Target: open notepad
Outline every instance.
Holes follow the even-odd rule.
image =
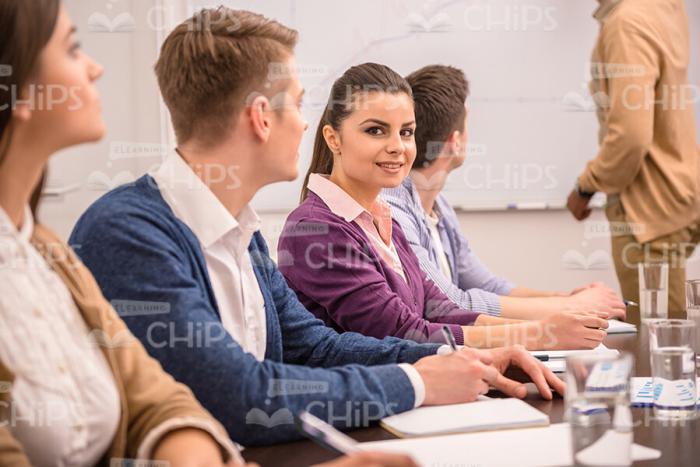
[[[619,350],[607,348],[602,342],[599,346],[592,350],[566,350],[544,351],[530,351],[530,354],[536,357],[548,357],[548,361],[543,362],[549,369],[555,373],[563,373],[566,369],[565,359],[567,356],[594,352],[594,353],[615,355],[619,354]]]
[[[382,427],[399,437],[413,437],[481,431],[540,426],[544,426],[550,424],[548,416],[521,400],[512,398],[500,399],[494,399],[482,396],[477,401],[469,403],[440,406],[422,407],[407,412],[382,419],[380,423]]]

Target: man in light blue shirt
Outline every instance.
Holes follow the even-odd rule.
[[[462,70],[447,66],[431,65],[416,71],[406,78],[413,89],[417,127],[415,135],[417,154],[411,173],[398,188],[384,190],[382,196],[392,207],[392,214],[400,225],[418,258],[422,268],[444,293],[464,309],[515,319],[540,319],[566,310],[577,312],[596,312],[606,317],[625,318],[625,305],[612,290],[601,283],[590,284],[568,293],[540,291],[517,286],[490,272],[471,249],[460,230],[457,215],[441,192],[449,173],[464,164],[467,141],[467,109],[465,102],[470,88]]]

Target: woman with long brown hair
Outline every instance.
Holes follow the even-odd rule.
[[[570,315],[558,315],[538,321],[520,322],[480,314],[463,309],[449,299],[422,270],[399,225],[392,218],[389,206],[378,197],[383,188],[397,187],[408,174],[416,155],[414,134],[416,127],[411,87],[403,78],[388,67],[371,62],[349,68],[333,85],[327,106],[318,125],[311,165],[304,182],[301,205],[288,216],[278,247],[280,270],[305,306],[328,325],[339,331],[352,331],[379,338],[394,336],[422,342],[443,342],[443,327],[450,328],[458,343],[484,349],[521,343],[530,350],[597,346],[606,334],[603,330],[573,325]],[[586,316],[588,327],[607,328],[607,322],[595,316]],[[575,334],[578,339],[574,341],[569,334]]]
[[[60,0],[1,0],[0,11],[0,153],[0,463],[4,465],[96,465],[127,458],[149,458],[170,461],[171,465],[217,465],[242,460],[226,432],[197,402],[186,387],[175,382],[145,351],[101,294],[91,275],[66,244],[47,228],[34,222],[33,210],[39,198],[44,170],[50,157],[60,149],[100,139],[104,132],[96,83],[103,69],[81,50],[70,18]]]

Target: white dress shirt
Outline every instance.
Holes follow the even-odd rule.
[[[86,324],[67,288],[30,242],[33,229],[33,220],[30,210],[26,208],[22,228],[18,231],[0,207],[0,360],[15,376],[6,426],[20,443],[32,464],[38,466],[79,466],[96,464],[110,447],[117,430],[121,414],[120,397],[110,368],[105,357],[91,338]]]
[[[152,175],[164,199],[176,216],[190,228],[200,243],[224,329],[248,352],[261,362],[264,358],[266,347],[266,320],[263,296],[256,278],[248,248],[253,235],[260,227],[260,220],[252,208],[246,206],[237,218],[232,215],[199,177],[193,171],[177,152],[172,152]]]

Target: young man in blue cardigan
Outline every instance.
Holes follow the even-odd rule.
[[[305,409],[340,428],[362,427],[381,417],[423,405],[469,402],[493,386],[512,396],[525,397],[526,387],[501,375],[513,363],[528,373],[546,399],[553,397],[549,385],[561,394],[564,384],[520,347],[478,352],[467,348],[449,355],[437,355],[440,345],[420,345],[393,338],[378,340],[351,333],[340,335],[312,316],[299,302],[268,255],[268,248],[259,231],[260,219],[247,204],[263,185],[296,178],[299,143],[307,125],[300,112],[303,89],[296,74],[293,50],[298,33],[260,15],[223,8],[201,11],[175,29],[163,44],[156,71],[163,98],[170,111],[178,145],[158,170],[101,197],[78,221],[70,240],[135,335],[175,378],[189,386],[206,408],[225,425],[233,439],[244,445],[268,444],[297,438],[291,416]]]

